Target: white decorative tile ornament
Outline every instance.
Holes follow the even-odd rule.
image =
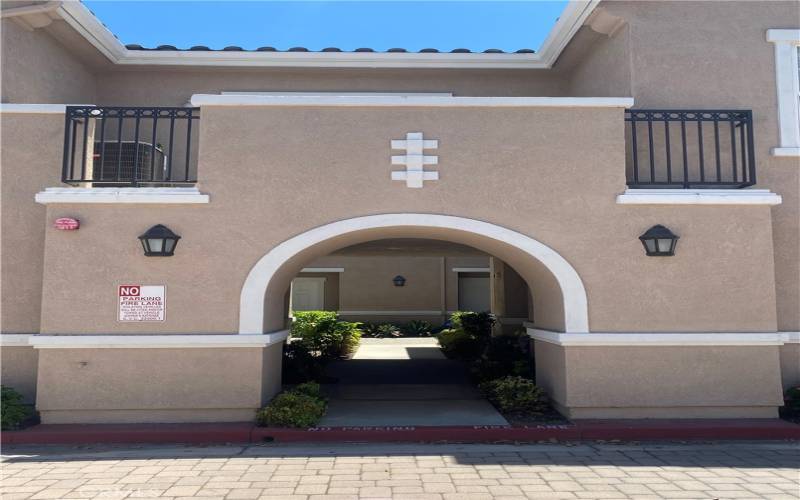
[[[424,171],[424,165],[438,165],[438,156],[424,155],[424,149],[438,149],[438,140],[424,140],[422,132],[406,133],[406,140],[391,140],[391,149],[406,150],[406,155],[395,155],[391,157],[392,165],[406,165],[406,171],[391,171],[391,180],[405,181],[408,188],[423,188],[423,181],[431,181],[438,180],[438,171]]]

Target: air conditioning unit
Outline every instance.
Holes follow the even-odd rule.
[[[167,172],[166,157],[160,145],[153,145],[147,142],[125,141],[121,142],[109,141],[102,143],[98,141],[94,143],[94,172],[93,177],[94,181],[128,183],[135,179],[141,182],[166,180]]]

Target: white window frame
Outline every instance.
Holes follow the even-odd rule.
[[[766,40],[774,44],[776,80],[779,125],[779,146],[773,148],[771,153],[775,156],[800,156],[800,77],[798,73],[798,52],[800,48],[800,29],[768,29]]]

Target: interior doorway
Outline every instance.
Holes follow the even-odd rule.
[[[458,309],[462,311],[468,311],[481,312],[490,311],[491,304],[489,272],[460,272],[458,276]]]
[[[291,290],[291,308],[295,311],[304,311],[323,310],[325,303],[325,284],[326,278],[322,277],[297,277],[292,281]]]

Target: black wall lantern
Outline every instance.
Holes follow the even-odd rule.
[[[393,278],[393,280],[394,286],[398,287],[402,287],[404,286],[406,282],[406,278],[400,275],[399,275]]]
[[[159,224],[152,227],[146,232],[139,237],[146,256],[172,256],[178,241],[181,237],[163,225]]]
[[[655,225],[649,229],[639,237],[645,249],[647,256],[674,256],[675,250],[679,237],[673,233],[666,227],[662,225]]]

